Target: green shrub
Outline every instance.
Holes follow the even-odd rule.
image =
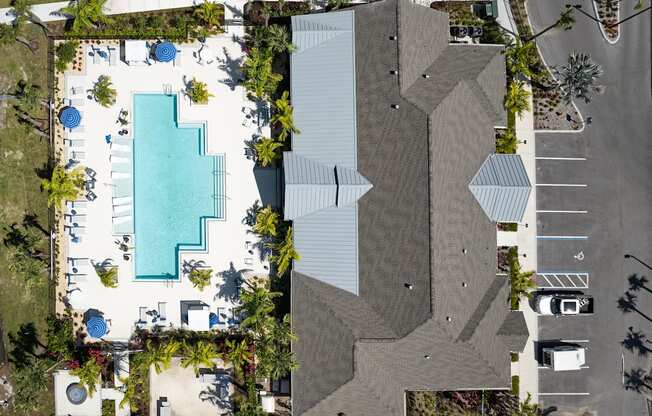
[[[57,71],[61,72],[65,71],[68,65],[74,61],[76,55],[76,51],[79,45],[79,41],[66,41],[66,42],[59,44],[56,49],[56,61],[55,66]]]
[[[510,352],[511,362],[518,362],[519,360],[519,354],[514,352],[512,352],[511,354]]]
[[[519,396],[520,388],[520,380],[518,375],[514,375],[516,376],[512,376],[512,381],[511,392],[514,396],[518,397]]]

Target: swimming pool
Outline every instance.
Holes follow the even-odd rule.
[[[135,265],[136,279],[178,279],[178,253],[180,249],[205,249],[205,219],[210,218],[224,218],[224,204],[220,203],[223,187],[224,156],[205,155],[205,129],[203,124],[179,125],[177,118],[177,96],[160,94],[135,94],[133,111],[134,123],[134,177]]]

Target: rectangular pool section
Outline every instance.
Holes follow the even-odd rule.
[[[134,148],[135,260],[136,279],[178,279],[178,249],[205,249],[205,218],[224,218],[223,198],[224,156],[205,155],[205,133],[203,124],[178,125],[177,95],[135,94],[134,99]]]

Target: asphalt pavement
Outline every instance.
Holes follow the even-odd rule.
[[[619,43],[610,46],[603,38],[596,23],[577,13],[575,26],[570,31],[552,30],[536,41],[548,65],[562,65],[571,51],[588,52],[605,70],[599,83],[605,86],[604,93],[595,97],[591,104],[578,103],[584,118],[590,116],[594,120],[582,133],[564,134],[536,133],[537,178],[537,200],[538,267],[540,284],[570,288],[585,284],[583,292],[594,296],[596,313],[591,316],[555,318],[539,317],[539,340],[563,340],[587,347],[587,368],[570,372],[554,372],[548,369],[539,369],[540,401],[544,406],[555,406],[562,413],[614,416],[648,415],[643,396],[623,388],[623,371],[639,368],[650,371],[652,354],[647,357],[625,350],[621,344],[630,327],[645,334],[652,341],[652,322],[636,312],[624,313],[617,308],[617,301],[629,287],[627,277],[633,274],[646,275],[652,282],[652,269],[633,259],[625,259],[624,254],[631,254],[648,264],[652,264],[652,151],[651,14],[648,12],[622,25]],[[555,21],[567,2],[558,0],[530,0],[527,12],[536,31]],[[641,289],[637,294],[637,308],[652,316],[652,294]],[[621,18],[632,14],[635,0],[622,0]],[[591,1],[581,2],[585,11],[593,13]]]

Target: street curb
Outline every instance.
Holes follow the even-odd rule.
[[[621,32],[619,27],[618,29],[618,33],[617,37],[613,40],[609,39],[609,38],[604,30],[602,23],[597,23],[604,40],[611,45],[615,45],[620,38]],[[592,5],[596,16],[599,21],[599,15],[597,7],[595,0],[591,0]],[[620,2],[618,2],[617,16],[616,17],[618,22],[620,19]]]

